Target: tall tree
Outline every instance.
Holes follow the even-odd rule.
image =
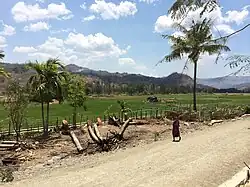
[[[82,107],[85,111],[86,110],[86,106],[85,104],[86,100],[85,87],[85,81],[82,76],[76,75],[71,75],[67,82],[66,91],[66,98],[70,105],[73,109],[73,125],[76,126],[76,123],[77,109]]]
[[[36,91],[36,92],[39,97],[42,109],[42,118],[44,130],[44,136],[46,137],[48,136],[49,116],[49,111],[50,103],[53,99],[57,99],[59,102],[63,100],[62,85],[62,81],[66,80],[67,76],[67,74],[64,70],[64,66],[62,64],[59,59],[51,59],[53,58],[49,59],[45,62],[44,63],[40,63],[36,61],[35,63],[30,62],[27,66],[34,70],[35,70],[36,74],[31,76],[29,79],[28,84],[31,85],[32,90]],[[44,112],[44,106],[45,102],[47,105],[47,110],[46,121],[45,123]]]
[[[194,75],[193,80],[194,78],[193,91],[193,108],[196,112],[197,108],[196,103],[196,90],[197,68],[199,59],[203,54],[208,53],[209,55],[218,54],[221,50],[226,51],[230,51],[229,47],[225,46],[223,42],[221,43],[218,41],[213,40],[213,36],[211,32],[211,24],[210,20],[205,19],[201,22],[197,23],[193,23],[192,26],[188,29],[178,24],[175,25],[175,28],[182,32],[184,36],[164,35],[162,37],[169,39],[172,44],[171,48],[172,50],[170,54],[164,57],[160,62],[169,62],[175,60],[179,60],[184,58],[184,55],[187,55],[188,61],[194,63]]]
[[[5,108],[8,112],[9,120],[10,118],[10,123],[16,133],[16,140],[19,141],[20,133],[21,128],[24,123],[26,116],[27,109],[28,105],[28,96],[26,87],[22,86],[17,80],[13,80],[12,82],[11,80],[7,88],[7,94],[6,99],[4,103]]]

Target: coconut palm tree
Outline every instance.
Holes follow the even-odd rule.
[[[54,59],[50,58],[46,62],[42,63],[37,62],[33,63],[32,62],[28,63],[28,67],[34,70],[35,70],[36,74],[33,75],[29,78],[28,83],[29,84],[31,89],[36,92],[39,97],[38,96],[40,104],[41,102],[42,115],[42,119],[44,130],[44,136],[46,137],[48,136],[49,116],[49,103],[54,99],[58,99],[56,100],[62,101],[63,97],[62,90],[62,81],[66,79],[66,75],[67,75],[64,70],[64,66],[62,64],[59,59]],[[44,106],[45,102],[47,105],[47,110],[46,121],[45,123]]]
[[[5,70],[4,72],[4,68],[0,67],[0,75],[1,75],[8,78],[9,76],[9,75]],[[3,59],[5,56],[4,52],[0,50],[0,60],[4,60]]]
[[[176,0],[172,5],[169,10],[168,13],[171,14],[172,18],[177,19],[181,19],[185,17],[190,11],[194,11],[198,9],[199,8],[203,7],[203,9],[200,14],[202,15],[203,13],[208,11],[209,12],[213,11],[219,4],[218,0]]]
[[[183,33],[183,36],[163,35],[163,37],[169,39],[172,44],[171,48],[172,50],[170,54],[164,57],[160,62],[169,62],[175,60],[179,60],[184,58],[184,55],[187,55],[188,61],[194,63],[194,75],[193,80],[194,78],[193,89],[193,108],[196,112],[197,109],[196,104],[196,89],[197,69],[198,63],[200,56],[206,53],[210,55],[217,54],[221,51],[230,51],[229,47],[225,46],[223,42],[215,41],[211,32],[211,24],[210,20],[204,19],[202,22],[196,23],[193,22],[192,26],[188,29],[187,29],[179,24],[175,25],[176,28]]]

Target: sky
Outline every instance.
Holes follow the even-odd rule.
[[[17,0],[5,0],[1,3],[0,10],[0,49],[5,51],[6,56],[4,61],[11,63],[24,63],[30,60],[46,61],[49,58],[58,58],[65,64],[74,64],[96,70],[106,70],[112,72],[120,72],[137,73],[150,76],[167,76],[174,72],[182,72],[186,59],[156,65],[163,57],[171,52],[171,43],[167,40],[161,37],[162,34],[181,34],[172,28],[174,21],[167,12],[174,0],[125,0],[121,1],[115,0]],[[213,19],[215,25],[214,34],[218,35],[218,29],[223,36],[235,31],[250,22],[250,0],[220,0],[221,7],[210,13],[205,14],[204,16]],[[198,73],[198,77],[203,78],[217,77],[226,75],[233,71],[228,67],[224,67],[227,62],[222,59],[216,64],[215,61],[216,56],[209,56],[205,53],[199,60]],[[227,44],[231,48],[231,52],[223,55],[242,54],[250,55],[250,28],[232,37]],[[191,20],[199,20],[199,10],[194,12],[190,12],[183,22],[187,27]],[[193,71],[193,67],[191,63],[184,72],[192,77]]]

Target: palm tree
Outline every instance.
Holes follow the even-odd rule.
[[[193,108],[196,112],[197,109],[196,104],[196,87],[197,71],[197,67],[199,59],[201,55],[207,53],[210,55],[217,54],[221,51],[230,51],[229,47],[225,46],[223,42],[215,41],[211,32],[211,24],[210,20],[205,19],[199,23],[193,23],[190,29],[185,28],[179,24],[174,26],[183,33],[183,36],[163,35],[164,38],[168,38],[172,44],[171,48],[172,50],[170,54],[164,57],[160,62],[169,62],[173,60],[179,60],[184,58],[184,55],[187,55],[188,61],[194,63],[194,75],[193,80],[194,78],[193,93]]]
[[[62,81],[66,79],[66,74],[64,70],[64,66],[62,64],[59,59],[52,59],[52,58],[43,63],[37,63],[39,62],[34,63],[30,62],[27,66],[36,71],[36,74],[31,76],[29,79],[28,84],[31,86],[32,90],[37,92],[39,96],[40,104],[41,102],[42,114],[42,119],[44,130],[44,136],[46,137],[48,136],[49,116],[49,103],[54,99],[58,99],[56,100],[62,101],[63,97],[62,90]],[[44,103],[48,104],[47,105],[47,110],[46,121],[45,123],[44,112]]]
[[[208,11],[209,12],[213,11],[219,5],[218,0],[176,0],[172,5],[169,10],[168,13],[172,15],[172,18],[177,19],[183,19],[190,11],[194,11],[198,9],[199,8],[203,7],[203,9],[200,14],[203,15],[203,13]]]
[[[45,127],[44,110],[44,93],[45,85],[44,83],[46,79],[45,74],[44,64],[37,61],[35,63],[29,62],[27,66],[28,66],[29,69],[33,69],[36,73],[29,78],[28,82],[27,82],[29,87],[30,87],[36,98],[36,100],[39,94],[39,99],[38,99],[41,104],[41,109],[42,121],[44,133],[45,135]]]
[[[8,78],[10,76],[5,70],[4,72],[4,68],[0,67],[0,75],[4,75],[3,76]],[[4,60],[3,59],[5,56],[4,52],[0,50],[0,60]]]

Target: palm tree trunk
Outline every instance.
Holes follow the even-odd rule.
[[[45,133],[45,123],[44,112],[44,108],[43,95],[41,89],[39,89],[41,101],[41,111],[42,119],[43,129],[43,133]]]
[[[76,127],[76,115],[77,111],[76,113],[76,107],[74,107],[73,112],[73,125],[75,129]]]
[[[193,110],[196,111],[197,111],[197,105],[196,100],[197,102],[196,95],[196,86],[197,82],[196,84],[197,80],[197,61],[195,61],[194,64],[194,78],[193,93]]]
[[[49,119],[49,102],[47,102],[47,115],[45,128],[45,132],[44,136],[47,137],[48,137],[48,133]]]

